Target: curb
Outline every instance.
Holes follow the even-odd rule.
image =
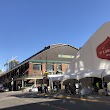
[[[38,96],[48,96],[59,99],[67,99],[78,100],[92,102],[102,103],[106,103],[110,104],[110,102],[109,101],[99,100],[93,99],[95,100],[84,98],[78,98],[67,96],[57,96],[45,94],[41,94]]]

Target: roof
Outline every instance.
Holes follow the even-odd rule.
[[[54,48],[61,46],[68,46],[73,48],[77,50],[79,50],[79,49],[72,46],[65,44],[63,44],[59,43],[61,44],[53,44],[46,47],[43,47],[45,48],[35,54],[31,56],[25,60],[20,63],[10,70],[11,71],[17,68],[21,65],[27,62],[29,62],[29,60],[32,60],[30,59],[37,55],[49,49]],[[5,74],[9,72],[10,71],[6,72]]]

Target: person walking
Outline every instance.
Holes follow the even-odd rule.
[[[104,82],[104,86],[103,84],[104,88],[104,92],[107,97],[108,95],[107,84],[107,82]]]
[[[68,95],[69,95],[73,94],[71,92],[71,84],[69,82],[68,89],[68,93],[67,91]]]
[[[99,82],[97,82],[96,85],[96,91],[97,93],[100,88],[99,87]]]
[[[76,92],[76,87],[74,83],[73,86],[71,88],[71,93],[74,95]]]
[[[82,84],[79,80],[79,85],[78,90],[79,88],[79,93],[81,93],[82,88]]]

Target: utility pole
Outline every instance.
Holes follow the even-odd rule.
[[[46,51],[46,72],[47,70],[47,49]]]

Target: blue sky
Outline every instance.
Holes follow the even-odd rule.
[[[42,49],[46,46],[53,44],[61,43],[70,45],[78,48],[84,45],[85,43],[100,26],[106,22],[110,20],[110,0],[0,0],[0,37],[1,41],[0,46],[0,69],[5,67],[2,65],[13,56],[18,56],[17,58],[20,62],[24,60]]]

